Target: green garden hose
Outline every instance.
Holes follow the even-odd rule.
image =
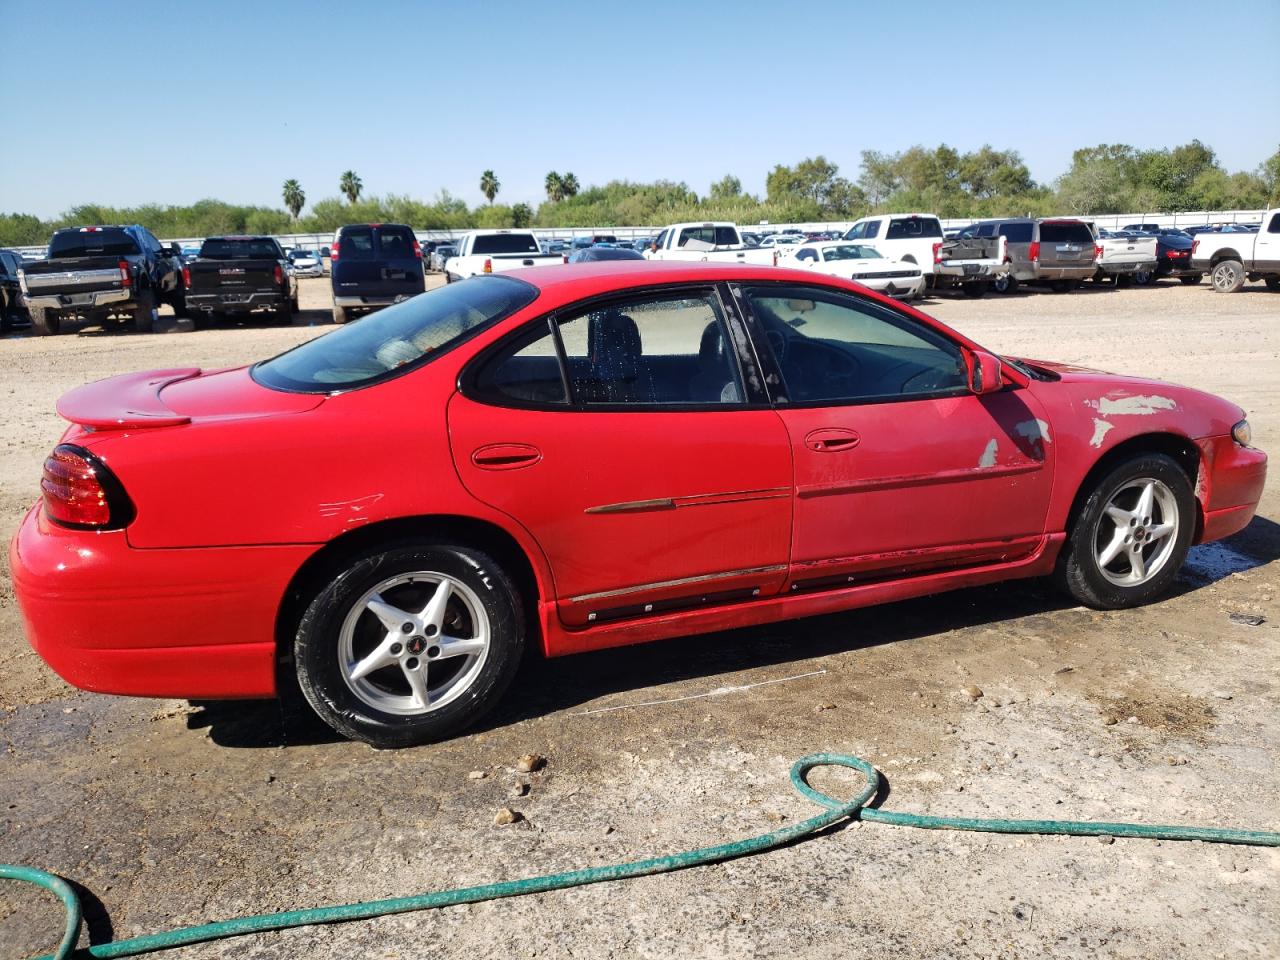
[[[38,960],[128,957],[165,949],[248,934],[325,923],[346,921],[523,895],[666,872],[743,857],[787,845],[840,822],[855,819],[910,827],[1006,833],[1125,837],[1168,840],[1192,840],[1260,846],[1280,846],[1280,833],[1231,829],[1052,820],[1000,820],[919,815],[865,807],[880,789],[881,776],[874,766],[858,757],[820,752],[797,760],[790,773],[793,787],[824,810],[813,817],[756,837],[644,860],[396,898],[243,917],[75,949],[81,921],[80,904],[72,887],[58,876],[30,867],[0,865],[0,878],[32,883],[55,893],[67,908],[65,933],[57,951]],[[867,778],[865,788],[852,800],[837,800],[809,786],[806,774],[816,766],[841,766],[860,771]]]

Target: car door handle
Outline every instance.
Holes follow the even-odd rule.
[[[838,452],[854,449],[860,442],[860,435],[855,431],[843,428],[820,428],[812,431],[805,436],[804,441],[806,447],[815,452]]]
[[[472,461],[479,469],[494,470],[509,470],[534,465],[542,459],[542,452],[532,445],[520,443],[496,443],[483,446],[475,450],[472,455]]]

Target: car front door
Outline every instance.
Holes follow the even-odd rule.
[[[533,322],[480,357],[468,369],[447,410],[453,456],[462,481],[474,496],[513,517],[537,539],[551,567],[559,617],[572,628],[777,593],[786,578],[790,540],[792,467],[787,431],[769,405],[753,367],[745,334],[732,320],[716,287],[641,293],[600,301]]]
[[[960,346],[939,330],[903,312],[855,294],[815,286],[762,284],[734,289],[775,388],[775,404],[787,430],[794,461],[795,511],[793,520],[791,589],[817,588],[950,567],[996,563],[1029,555],[1042,545],[1053,464],[1051,429],[1039,402],[1024,388],[977,396],[969,391],[966,361]]]

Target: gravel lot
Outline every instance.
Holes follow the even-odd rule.
[[[972,590],[835,616],[529,665],[509,705],[480,732],[437,746],[386,754],[332,739],[318,723],[269,703],[154,701],[84,695],[61,683],[25,645],[5,566],[0,575],[0,861],[36,864],[84,883],[94,941],[253,912],[381,897],[631,859],[763,832],[813,811],[786,783],[791,761],[815,749],[854,752],[876,763],[891,783],[886,808],[961,815],[1111,819],[1280,829],[1280,485],[1273,482],[1251,527],[1226,543],[1196,549],[1172,597],[1145,609],[1107,614],[1070,606],[1038,582]],[[470,907],[253,937],[187,949],[181,957],[1042,957],[1274,957],[1280,954],[1280,851],[1182,843],[961,834],[858,824],[784,850],[712,868]],[[1280,298],[1255,284],[1233,297],[1167,283],[1157,288],[932,300],[924,308],[995,350],[1171,379],[1225,395],[1248,409],[1258,446],[1280,452]],[[294,328],[237,327],[146,336],[88,330],[48,340],[15,335],[0,340],[0,393],[8,402],[0,437],[0,530],[6,541],[35,492],[41,462],[63,428],[52,409],[58,394],[87,380],[143,368],[243,364],[330,329],[326,281],[306,280]],[[48,900],[0,885],[0,957],[22,957],[52,947],[62,917]],[[516,758],[533,751],[548,758],[542,771],[518,775]],[[516,825],[494,825],[503,806],[524,814]],[[1232,622],[1232,612],[1265,616],[1260,627]],[[853,783],[834,774],[818,782],[834,792]],[[959,691],[971,684],[986,694],[974,702]]]

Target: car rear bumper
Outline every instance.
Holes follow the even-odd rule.
[[[1267,454],[1255,448],[1241,446],[1228,437],[1213,437],[1198,442],[1206,466],[1200,477],[1198,494],[1204,511],[1204,523],[1196,542],[1201,543],[1222,538],[1241,530],[1252,520],[1265,485],[1267,462]]]
[[[1084,280],[1092,278],[1096,271],[1095,263],[1091,262],[1087,264],[1068,266],[1048,266],[1042,265],[1035,271],[1035,278],[1040,281],[1051,280]]]
[[[958,281],[991,280],[1008,270],[1007,264],[997,261],[948,262],[935,263],[934,272],[937,277]]]
[[[130,290],[105,290],[58,294],[46,294],[26,295],[24,299],[27,306],[51,309],[92,309],[129,300],[133,294]]]
[[[351,295],[341,296],[334,295],[334,305],[341,307],[379,307],[388,306],[407,299],[416,294],[402,294],[394,296],[355,296]]]
[[[240,311],[249,311],[262,308],[276,308],[284,302],[284,295],[278,290],[264,292],[203,294],[188,292],[185,298],[186,305],[189,310],[233,312]]]
[[[1156,260],[1148,260],[1146,261],[1122,262],[1101,262],[1097,265],[1104,273],[1112,275],[1131,275],[1141,270],[1154,270]]]
[[[290,578],[316,547],[304,545],[182,549],[134,549],[123,532],[68,531],[49,523],[38,504],[28,512],[10,544],[9,558],[12,578],[28,641],[41,658],[71,685],[96,692],[151,697],[204,698],[269,697],[275,695],[275,621]]]

